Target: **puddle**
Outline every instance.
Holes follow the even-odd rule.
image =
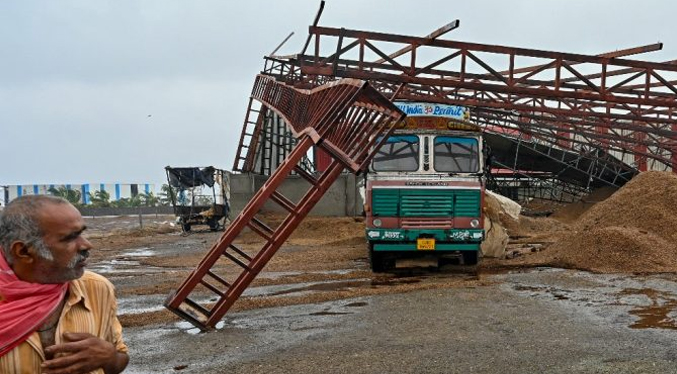
[[[155,294],[151,295],[146,295],[118,298],[118,315],[127,315],[140,314],[160,311],[165,310],[164,303],[167,296],[162,294]],[[200,304],[207,304],[210,300],[205,297],[199,297],[194,300]]]
[[[297,271],[279,272],[261,272],[256,278],[271,279],[279,279],[284,277],[315,274],[324,275],[344,275],[349,274],[356,270],[352,269],[338,269],[340,270],[319,271],[301,272]]]
[[[156,295],[145,295],[141,296],[128,298],[120,298],[118,301],[118,315],[142,314],[145,313],[156,312],[164,309],[163,303],[165,298],[164,296]]]
[[[114,266],[140,266],[140,262],[135,260],[123,260],[114,259],[109,261],[101,262],[103,264],[110,264]]]
[[[88,269],[97,273],[102,273],[106,274],[113,273],[141,273],[145,274],[152,273],[166,272],[168,268],[157,267],[153,266],[141,265],[140,262],[135,260],[114,259],[109,261],[103,261],[95,263],[89,266]]]
[[[258,280],[259,279],[270,279],[274,280],[279,279],[284,277],[301,275],[306,273],[304,273],[295,271],[284,272],[280,271],[281,272],[262,272],[257,275]]]
[[[394,286],[418,283],[423,280],[420,278],[379,278],[377,279],[359,279],[344,281],[333,281],[310,283],[302,283],[294,285],[278,286],[272,286],[266,287],[269,292],[260,292],[256,293],[256,288],[252,289],[249,293],[245,292],[248,296],[280,296],[293,294],[298,295],[314,292],[320,292],[341,291],[358,288],[371,288],[385,286]],[[260,287],[257,289],[263,289],[264,287]],[[277,290],[270,289],[277,288]]]
[[[270,296],[277,296],[295,293],[300,293],[328,291],[339,291],[354,288],[360,288],[371,284],[370,279],[359,279],[361,280],[326,282],[309,284],[301,287],[292,288],[271,293]]]
[[[368,303],[366,302],[355,302],[344,305],[347,307],[360,307],[368,305]]]
[[[420,283],[422,280],[422,278],[417,278],[405,277],[399,278],[383,278],[375,279],[371,280],[371,286],[394,286],[402,284],[409,284]]]
[[[149,247],[142,247],[144,248],[139,248],[131,249],[116,257],[122,258],[127,257],[149,257],[154,256],[156,255],[154,251]]]
[[[636,276],[615,274],[611,275],[597,274],[580,271],[554,271],[547,269],[540,270],[521,274],[510,274],[494,276],[495,279],[507,281],[511,289],[529,296],[558,301],[580,310],[586,310],[606,318],[613,315],[625,325],[633,329],[658,329],[677,330],[677,281],[673,275]],[[550,285],[553,281],[564,288],[557,288]]]
[[[326,311],[323,311],[319,312],[314,312],[309,314],[309,315],[316,316],[339,315],[344,315],[351,314],[353,313],[345,312],[336,312]]]
[[[655,328],[664,329],[677,330],[677,320],[675,320],[676,313],[674,313],[677,307],[677,300],[671,298],[672,295],[651,289],[625,289],[619,294],[624,295],[644,295],[650,299],[651,305],[645,306],[638,306],[628,312],[639,319],[629,326],[630,328],[637,329]]]
[[[513,285],[513,289],[517,291],[533,291],[535,292],[544,290],[544,288],[543,287],[533,286],[529,286],[521,284],[515,284],[517,285]]]

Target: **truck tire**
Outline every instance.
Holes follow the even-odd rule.
[[[211,231],[217,231],[221,228],[220,227],[218,219],[214,218],[210,218],[207,223]]]
[[[387,269],[386,262],[382,254],[374,251],[374,247],[373,243],[369,243],[369,262],[372,272],[377,273],[384,273]]]
[[[462,253],[463,261],[464,265],[477,265],[478,263],[478,256],[479,252],[477,251],[463,251]]]

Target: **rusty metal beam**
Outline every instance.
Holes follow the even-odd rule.
[[[313,87],[338,78],[352,78],[370,81],[383,94],[394,99],[438,102],[470,107],[478,121],[496,121],[486,111],[515,114],[530,119],[529,130],[554,146],[568,145],[572,147],[584,146],[586,142],[597,143],[626,157],[634,154],[639,160],[652,159],[677,169],[677,78],[677,60],[662,62],[631,60],[623,57],[662,49],[662,44],[658,43],[605,53],[595,56],[492,45],[440,39],[315,26],[309,27],[309,36],[315,39],[315,50],[285,59],[266,60],[265,73],[300,87]],[[428,54],[424,65],[416,54],[416,48],[426,46]],[[517,66],[521,60],[539,60],[535,66]],[[332,55],[320,55],[320,45],[326,50],[331,50],[334,42],[336,46]],[[397,57],[410,51],[411,59],[396,61]],[[518,125],[504,122],[505,128]],[[385,49],[399,51],[390,54]]]
[[[657,43],[641,46],[620,50],[608,52],[596,55],[596,57],[611,58],[625,57],[638,54],[662,50],[664,43]],[[535,65],[533,66],[525,67],[502,71],[501,74],[506,75],[511,73],[514,74],[529,73],[536,70],[544,67],[548,65]]]
[[[317,24],[318,24],[324,8],[325,2],[324,0],[320,0],[320,5],[313,22],[313,26],[317,26]],[[310,33],[302,49],[301,54],[305,54],[306,51],[309,45],[312,38],[312,34],[311,36]]]
[[[269,56],[274,56],[277,51],[294,35],[294,34],[293,30],[270,54]]]
[[[450,23],[443,26],[437,29],[428,35],[424,37],[424,38],[433,40],[459,27],[460,25],[460,20],[455,20]],[[416,46],[410,45],[404,47],[397,51],[388,55],[389,59],[393,59],[416,49]],[[380,59],[373,62],[379,64],[385,61],[385,59]]]
[[[164,305],[170,310],[203,330],[213,328],[259,273],[345,168],[357,173],[362,171],[397,123],[404,119],[404,114],[366,82],[351,79],[335,81],[311,90],[302,90],[277,82],[270,77],[258,75],[251,96],[284,119],[290,130],[298,140],[296,146],[234,220],[197,267],[167,299]],[[314,145],[327,152],[334,160],[322,174],[310,174],[299,167],[299,163]],[[295,202],[281,194],[279,187],[294,171],[308,182],[309,187],[301,199]],[[268,200],[279,205],[289,213],[277,227],[270,227],[255,215]],[[241,248],[234,244],[235,239],[244,228],[249,228],[264,239],[261,247],[255,250]],[[199,302],[206,294],[210,295],[208,300],[216,299],[215,303]],[[225,261],[226,265],[217,265],[218,261]]]
[[[609,58],[579,54],[547,51],[524,48],[512,47],[466,42],[436,39],[428,39],[421,37],[416,37],[365,31],[315,26],[310,26],[309,31],[313,36],[330,36],[337,37],[341,35],[345,38],[357,38],[369,40],[408,44],[425,45],[441,48],[493,53],[507,56],[514,55],[587,63],[602,64],[609,61]],[[613,65],[646,69],[677,71],[677,67],[667,65],[663,63],[622,59],[613,59]]]

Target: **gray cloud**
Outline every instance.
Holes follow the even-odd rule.
[[[296,33],[280,53],[299,52],[320,3],[314,0],[246,1],[197,0],[193,1],[90,1],[11,0],[0,2],[0,47],[4,54],[0,61],[0,184],[111,182],[140,182],[163,183],[165,165],[213,165],[230,170],[254,76],[262,68],[262,56],[272,51],[292,30]],[[672,24],[676,6],[670,1],[623,2],[607,1],[474,1],[328,0],[321,21],[322,25],[423,36],[453,19],[461,19],[461,27],[444,38],[501,45],[590,54],[664,41],[664,51],[638,57],[658,61],[677,58],[677,41]]]

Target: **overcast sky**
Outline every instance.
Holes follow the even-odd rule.
[[[278,54],[299,53],[321,1],[317,0],[250,0],[246,1],[180,0],[2,0],[0,10],[0,185],[44,183],[164,183],[164,166],[214,166],[231,170],[253,80],[264,64],[262,56],[270,53],[292,30],[295,34]],[[443,38],[447,39],[585,54],[595,54],[663,41],[663,51],[633,57],[654,61],[677,59],[677,4],[673,1],[644,1],[594,0],[472,1],[328,0],[319,25],[422,36],[455,19],[461,19],[461,27]]]

